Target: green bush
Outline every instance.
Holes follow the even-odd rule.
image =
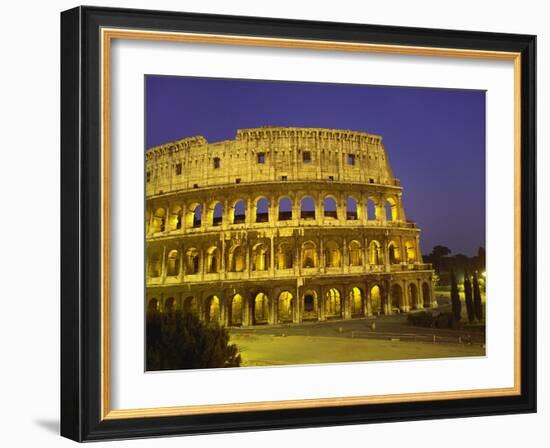
[[[146,322],[146,370],[172,370],[229,367],[238,367],[242,363],[236,344],[229,344],[229,335],[226,329],[215,323],[207,324],[201,321],[192,313],[184,314],[180,310],[161,314],[155,311],[147,313]]]
[[[411,325],[423,327],[432,327],[434,323],[434,315],[429,312],[424,311],[416,313],[412,313],[407,316],[407,320]]]

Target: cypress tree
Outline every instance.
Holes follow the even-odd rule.
[[[473,280],[473,294],[474,312],[475,316],[478,321],[482,321],[483,317],[483,312],[482,307],[481,296],[478,279],[476,273],[474,273]]]
[[[460,301],[456,278],[454,271],[451,271],[451,302],[453,318],[458,322],[461,318],[461,303]]]
[[[474,307],[472,295],[472,288],[468,272],[465,272],[464,279],[465,302],[467,309],[468,319],[470,323],[474,321],[475,317]]]

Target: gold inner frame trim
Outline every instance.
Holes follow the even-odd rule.
[[[521,322],[520,318],[521,308],[521,157],[521,53],[462,49],[310,40],[170,32],[147,31],[132,29],[101,28],[101,154],[102,158],[101,169],[102,200],[101,237],[102,266],[101,271],[102,290],[101,305],[101,420],[193,415],[250,411],[293,409],[438,400],[510,396],[521,394]],[[514,67],[514,263],[514,387],[397,394],[254,402],[207,405],[196,405],[127,409],[111,409],[110,368],[110,154],[110,52],[112,39],[120,39],[263,47],[391,54],[401,55],[443,57],[513,61]]]

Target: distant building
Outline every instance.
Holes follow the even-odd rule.
[[[400,182],[394,177],[380,136],[345,130],[306,128],[263,127],[238,130],[235,140],[210,143],[200,136],[187,138],[148,149],[146,155],[146,308],[163,311],[177,308],[196,313],[203,319],[229,326],[358,318],[374,314],[391,314],[434,305],[431,265],[423,263],[419,243],[420,229],[405,218]]]

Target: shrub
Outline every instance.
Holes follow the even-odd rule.
[[[147,370],[172,370],[229,367],[238,367],[242,363],[236,344],[229,344],[229,335],[226,329],[215,323],[207,324],[201,321],[193,313],[185,314],[178,310],[168,313],[148,312],[146,322],[146,360]]]

